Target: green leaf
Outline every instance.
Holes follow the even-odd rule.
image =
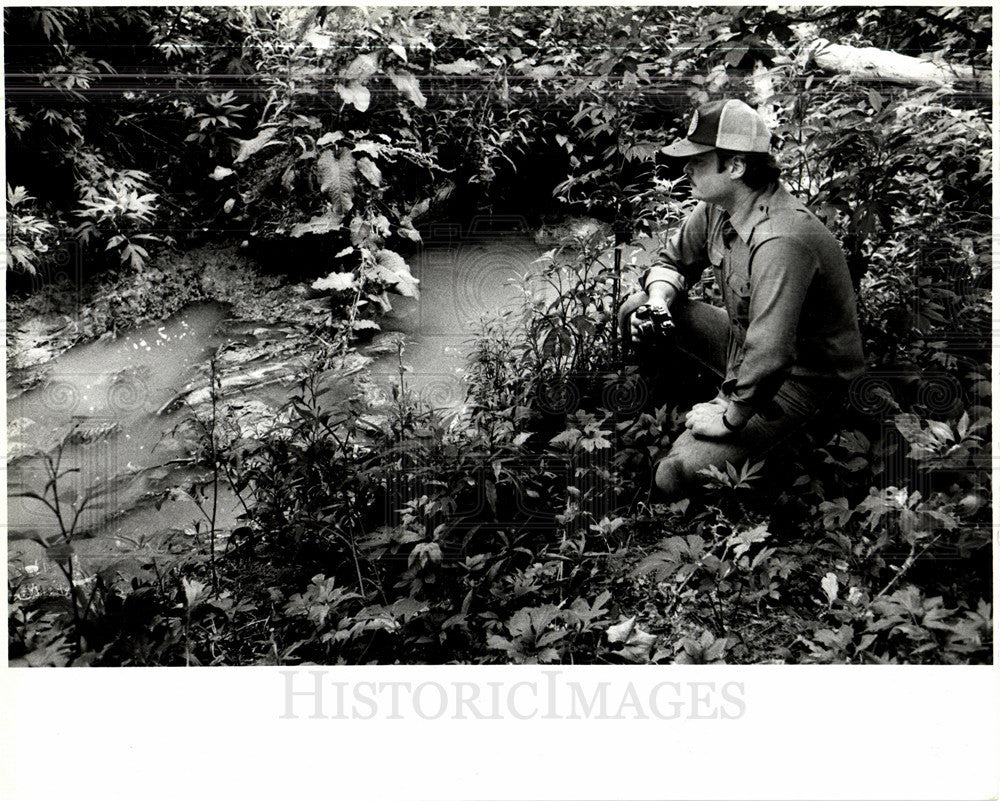
[[[276,127],[263,129],[255,138],[248,140],[237,140],[240,145],[234,164],[240,163],[246,160],[266,146],[271,145],[281,145],[285,142],[272,141],[279,131]]]
[[[564,446],[571,449],[581,437],[582,433],[578,429],[570,428],[562,432],[549,440],[549,444],[559,446]]]
[[[594,433],[589,436],[582,438],[579,443],[582,448],[589,453],[593,451],[611,447],[611,442],[599,433]]]
[[[377,259],[377,274],[379,278],[392,286],[396,292],[405,297],[419,298],[418,280],[413,277],[406,261],[397,253],[388,249],[384,249],[379,252]]]
[[[837,599],[839,592],[839,583],[836,574],[828,572],[821,581],[821,587],[826,595],[829,604],[831,604]]]
[[[624,156],[625,160],[630,161],[636,160],[641,161],[651,161],[655,156],[659,149],[659,145],[657,143],[645,141],[646,142],[639,142],[631,146],[625,151]]]
[[[909,413],[904,413],[895,415],[894,422],[896,427],[906,440],[911,443],[916,442],[921,442],[926,439],[921,428],[919,419],[915,414]]]
[[[357,81],[350,81],[346,86],[339,84],[335,86],[335,89],[341,97],[344,103],[352,105],[360,112],[367,111],[370,103],[371,95],[369,89]]]
[[[324,134],[317,140],[316,144],[317,148],[327,144],[335,144],[344,138],[343,132],[338,130],[339,131],[328,132]]]
[[[725,60],[726,66],[736,67],[742,60],[745,57],[749,50],[746,46],[737,46],[728,50]]]
[[[347,68],[344,72],[342,76],[345,80],[352,81],[356,81],[365,80],[373,75],[378,69],[377,56],[374,54],[363,54],[356,57]]]
[[[312,289],[330,291],[345,291],[355,288],[356,284],[356,280],[354,274],[350,272],[332,272],[325,277],[315,280],[311,285]]]
[[[382,153],[384,149],[384,146],[378,143],[366,140],[355,143],[352,153],[365,153],[374,158],[378,158]]]
[[[65,636],[61,636],[55,640],[41,647],[36,648],[27,654],[25,658],[30,667],[43,667],[47,666],[62,667],[68,663],[71,647]]]
[[[970,419],[967,411],[964,412],[959,421],[956,429],[960,439],[964,439],[969,431]]]
[[[480,64],[476,61],[471,61],[464,58],[460,58],[450,63],[435,65],[435,69],[440,72],[447,74],[458,75],[468,75],[481,69]]]
[[[643,631],[636,623],[636,617],[634,616],[606,629],[607,640],[612,644],[623,643],[619,654],[628,661],[636,663],[648,662],[652,647],[656,640],[655,636]]]
[[[72,543],[67,541],[60,541],[47,548],[46,552],[46,556],[53,561],[66,564],[73,557],[75,550]]]
[[[542,79],[551,78],[556,76],[558,72],[555,66],[550,64],[541,64],[533,67],[529,73],[529,77],[541,80]]]
[[[706,662],[714,662],[722,659],[729,643],[727,638],[723,637],[715,640],[704,652],[704,658]]]
[[[950,442],[955,438],[949,425],[943,422],[928,420],[927,423],[929,429],[936,439],[942,442]]]
[[[319,235],[339,230],[343,221],[344,215],[335,213],[332,209],[322,214],[314,217],[306,223],[301,223],[297,224],[293,227],[290,235],[294,238],[300,237],[306,234],[315,234]]]
[[[488,648],[496,650],[502,650],[509,653],[516,650],[514,643],[510,640],[495,634],[488,634],[486,642]]]
[[[186,601],[189,607],[193,607],[198,604],[207,588],[206,584],[193,578],[182,577],[182,585]]]
[[[608,535],[613,533],[628,521],[622,517],[609,518],[606,514],[597,524],[591,524],[590,529],[595,531],[602,535]]]
[[[415,105],[419,108],[424,108],[426,105],[426,98],[420,90],[419,83],[416,77],[410,73],[400,73],[390,72],[389,77],[396,89]]]
[[[28,193],[24,186],[18,186],[12,189],[9,183],[7,185],[7,191],[8,203],[12,208],[15,207],[21,203],[33,199]]]
[[[333,215],[340,218],[336,221],[338,228],[343,218],[353,208],[353,191],[356,184],[355,174],[356,163],[352,154],[345,149],[337,159],[330,150],[323,151],[317,159],[316,170],[319,179],[320,191],[326,193],[330,198],[333,204]]]
[[[495,484],[492,481],[486,480],[484,486],[488,502],[495,515],[496,511],[497,497],[497,492]]]
[[[733,547],[733,553],[735,557],[741,556],[747,552],[754,543],[762,542],[771,535],[766,524],[761,524],[747,531],[740,532],[732,535],[728,540],[728,544]]]
[[[382,174],[378,167],[367,157],[363,157],[357,161],[357,168],[366,179],[375,187],[380,187],[382,182]]]

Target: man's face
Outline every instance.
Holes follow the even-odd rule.
[[[733,190],[733,179],[727,169],[719,170],[716,150],[690,156],[685,165],[684,172],[690,180],[692,198],[718,204],[726,200],[731,194]]]

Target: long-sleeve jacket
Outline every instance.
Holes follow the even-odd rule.
[[[865,369],[853,289],[843,252],[832,233],[804,205],[781,187],[754,195],[752,202],[733,217],[723,209],[701,201],[667,243],[659,258],[643,279],[645,287],[659,279],[686,286],[695,282],[710,265],[721,288],[730,323],[729,356],[723,390],[731,396],[731,420],[745,419],[765,407],[787,376],[851,379]]]

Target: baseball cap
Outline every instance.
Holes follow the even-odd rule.
[[[710,102],[701,106],[694,112],[685,138],[677,140],[661,151],[670,157],[686,157],[716,149],[748,153],[768,153],[770,148],[771,134],[764,120],[758,112],[744,102],[734,99]]]

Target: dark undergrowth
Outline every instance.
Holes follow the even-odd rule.
[[[71,593],[32,601],[10,600],[11,659],[30,664],[152,664],[741,662],[969,663],[991,659],[989,491],[983,449],[989,423],[964,409],[949,416],[874,408],[870,384],[856,385],[855,400],[867,392],[868,412],[851,407],[831,438],[796,443],[758,462],[705,473],[703,491],[669,506],[649,502],[648,487],[653,462],[679,428],[683,405],[657,405],[660,391],[633,368],[614,371],[609,239],[574,242],[577,266],[562,293],[527,305],[522,317],[485,324],[473,355],[468,412],[456,421],[420,406],[401,379],[393,404],[373,419],[357,398],[326,409],[314,376],[304,380],[282,423],[260,440],[232,440],[214,414],[202,420],[200,457],[212,477],[200,488],[206,504],[221,481],[245,499],[244,523],[229,533],[206,524],[175,558],[74,576],[72,526],[50,556],[62,563]],[[45,496],[57,517],[61,475],[55,462]],[[690,375],[691,396],[714,389]],[[548,278],[567,280],[553,262]]]
[[[722,662],[983,663],[991,660],[991,132],[988,102],[975,94],[848,84],[805,62],[802,21],[832,41],[933,52],[961,63],[988,66],[989,10],[811,9],[521,8],[500,15],[475,9],[186,9],[5,9],[8,82],[8,262],[27,295],[9,322],[15,369],[35,322],[49,316],[52,352],[208,298],[246,304],[247,318],[280,319],[300,303],[277,303],[278,280],[261,272],[234,294],[199,260],[172,260],[209,234],[285,259],[326,312],[315,317],[316,364],[267,431],[244,437],[213,374],[208,403],[190,409],[190,457],[208,478],[189,488],[205,512],[194,530],[155,557],[84,571],[77,556],[81,501],[57,452],[49,453],[47,481],[32,496],[59,525],[45,558],[63,571],[62,587],[32,594],[32,576],[12,568],[8,589],[9,658],[21,665],[212,665],[216,664]],[[677,196],[678,171],[659,152],[681,129],[690,105],[723,96],[744,97],[770,114],[787,185],[838,235],[855,279],[869,372],[852,384],[844,413],[824,432],[753,462],[708,472],[690,499],[661,506],[647,496],[653,464],[679,430],[685,405],[716,390],[693,375],[664,388],[626,363],[613,326],[614,311],[687,207]],[[417,294],[405,255],[456,213],[497,214],[515,187],[527,197],[544,196],[605,223],[564,239],[521,312],[483,323],[470,359],[467,413],[450,419],[420,405],[404,378],[387,407],[373,410],[347,376],[331,388],[329,378],[390,305],[388,293]],[[240,525],[223,531],[214,512],[222,490],[243,501]],[[173,80],[175,92],[125,81],[136,66]],[[100,104],[85,90],[122,80],[121,103]],[[288,258],[288,241],[323,254],[314,265]],[[62,275],[63,296],[38,288]],[[104,287],[84,297],[100,268]],[[695,291],[714,297],[708,278]]]

